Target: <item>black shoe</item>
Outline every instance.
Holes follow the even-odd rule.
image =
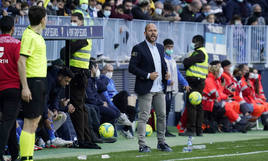
[[[117,141],[117,139],[115,138],[101,138],[104,144],[105,143],[113,143]]]
[[[158,143],[157,148],[158,150],[168,152],[172,152],[173,150],[165,143]]]
[[[101,149],[101,147],[94,143],[86,142],[79,142],[79,148],[86,149]]]
[[[175,137],[177,136],[173,134],[167,131],[166,130],[165,137]]]
[[[247,133],[248,129],[249,129],[250,125],[248,121],[244,119],[242,119],[234,125],[235,129],[236,129],[240,132],[245,133]]]
[[[143,153],[151,152],[151,148],[149,146],[143,145],[145,146],[140,146],[139,148],[139,152],[145,152]]]
[[[187,131],[183,133],[179,133],[179,136],[196,136],[196,133],[185,130]]]
[[[91,136],[92,142],[95,143],[103,143],[103,142],[102,138],[100,138],[95,134],[96,133],[92,131]]]

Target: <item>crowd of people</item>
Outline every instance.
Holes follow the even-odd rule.
[[[48,15],[69,16],[74,12],[79,10],[83,15],[84,17],[91,18],[118,18],[128,20],[137,19],[163,21],[179,21],[198,22],[214,24],[233,24],[256,25],[265,25],[268,20],[268,3],[264,0],[157,0],[92,0],[35,0],[3,0],[0,4],[0,16],[10,15],[14,17],[19,16],[27,16],[29,7],[36,5],[45,7]]]
[[[42,1],[38,2],[30,1],[25,5],[29,8],[26,12],[29,18],[30,24],[25,30],[20,41],[11,37],[15,30],[14,17],[3,12],[3,16],[0,21],[1,34],[0,39],[0,154],[0,160],[4,161],[3,155],[7,152],[11,155],[11,160],[33,160],[35,150],[40,150],[44,148],[66,147],[93,149],[102,149],[97,143],[113,143],[117,141],[116,137],[104,138],[98,132],[99,127],[102,123],[109,122],[116,127],[115,137],[120,133],[128,139],[132,139],[134,135],[133,122],[137,120],[137,133],[139,148],[139,152],[150,152],[151,148],[146,144],[145,129],[152,106],[155,110],[157,119],[157,149],[168,152],[173,151],[165,141],[165,137],[175,137],[167,129],[168,116],[174,96],[179,90],[178,84],[182,84],[186,92],[186,106],[178,123],[179,135],[186,136],[203,136],[203,132],[246,132],[255,126],[256,119],[261,118],[265,130],[268,130],[268,107],[261,83],[261,78],[257,70],[242,64],[233,70],[229,60],[208,62],[208,55],[205,48],[205,40],[203,36],[199,35],[194,36],[190,46],[193,52],[183,62],[186,72],[185,78],[180,72],[175,60],[172,58],[174,43],[171,39],[166,39],[162,44],[156,43],[158,31],[154,24],[147,24],[144,32],[145,40],[133,47],[129,64],[129,72],[136,76],[135,90],[136,96],[131,95],[126,91],[117,91],[113,79],[113,68],[112,64],[106,64],[100,72],[99,66],[95,59],[91,57],[90,53],[92,49],[92,40],[88,39],[76,40],[71,41],[69,47],[64,47],[61,51],[61,58],[47,68],[46,45],[41,33],[46,26],[50,5],[62,3],[64,13],[68,13],[65,2],[54,1],[50,4]],[[96,13],[94,7],[98,3],[94,0],[79,0],[78,7],[74,7],[70,23],[74,26],[88,25],[84,17],[100,16],[109,17],[114,13],[129,20],[138,15],[150,20],[156,12],[158,20],[168,17],[172,21],[186,18],[194,21],[202,15],[196,17],[192,12],[198,13],[201,8],[204,13],[211,12],[210,6],[203,1],[193,0],[183,7],[181,13],[172,17],[162,15],[174,13],[174,4],[182,4],[173,1],[168,5],[163,6],[162,2],[155,2],[155,8],[151,9],[152,2],[142,1],[134,2],[126,0],[122,2],[123,6],[119,7],[120,2],[103,3],[103,8]],[[202,103],[198,105],[192,105],[188,98],[192,91],[197,91],[203,95]],[[252,22],[251,18],[241,17],[241,23],[245,21]],[[248,2],[239,0],[234,2],[243,4]],[[4,1],[2,4],[7,6],[10,1]],[[163,7],[163,12],[158,7]],[[206,19],[206,13],[202,16]],[[138,4],[132,8],[134,3]]]

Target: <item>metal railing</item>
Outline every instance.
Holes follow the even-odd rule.
[[[159,34],[157,42],[162,43],[164,39],[169,38],[174,41],[174,57],[178,60],[180,60],[186,56],[190,52],[189,45],[193,36],[197,34],[206,36],[206,29],[205,31],[206,24],[199,23],[181,22],[150,21],[138,20],[128,21],[120,19],[101,19],[97,18],[95,19],[86,19],[86,21],[93,21],[95,25],[102,25],[104,28],[104,39],[99,39],[93,40],[92,56],[96,56],[102,54],[106,60],[113,61],[129,61],[131,50],[134,45],[144,40],[144,29],[146,24],[150,22],[155,23],[157,26]],[[267,36],[268,38],[268,31],[266,26],[240,26],[229,25],[225,26],[221,26],[225,31],[223,35],[225,39],[226,57],[236,64],[245,63],[251,64],[258,63],[266,63],[267,59],[267,55],[266,53],[268,45]],[[59,57],[60,49],[65,45],[64,41],[47,41],[47,46],[48,59],[52,60]],[[58,25],[63,26],[70,25],[70,17],[48,16],[48,20],[47,25]],[[29,24],[27,17],[21,17],[16,24],[25,25]],[[217,43],[216,39],[214,43]]]

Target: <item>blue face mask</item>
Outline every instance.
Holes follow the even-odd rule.
[[[245,0],[236,0],[241,3]]]
[[[172,55],[173,54],[173,50],[171,49],[172,50],[167,49],[165,52],[169,55]]]
[[[80,8],[81,6],[81,9],[86,10],[88,9],[88,4],[81,4]]]
[[[111,15],[111,11],[104,10],[103,14],[104,14],[105,17],[109,17]]]
[[[206,16],[204,17],[206,17],[210,14],[207,12],[202,13]]]
[[[191,43],[190,48],[192,50],[196,49],[195,48],[195,44],[193,43]]]

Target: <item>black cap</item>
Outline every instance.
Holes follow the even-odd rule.
[[[230,61],[226,59],[225,61],[224,59],[221,63],[222,68],[223,68],[231,64],[231,62]]]

